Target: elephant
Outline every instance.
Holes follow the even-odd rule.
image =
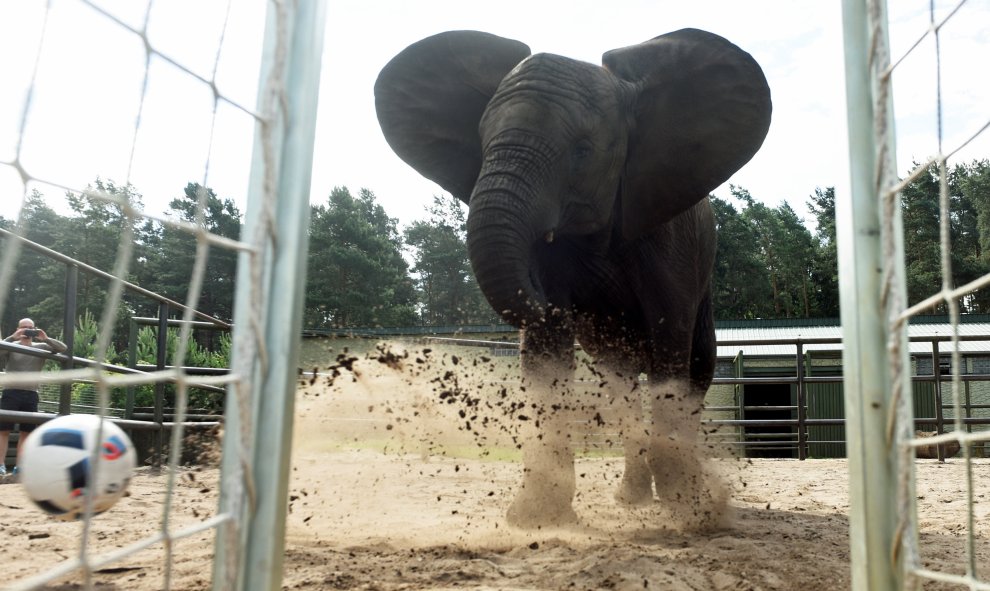
[[[478,31],[447,31],[413,43],[383,66],[374,87],[377,116],[385,139],[398,157],[467,205],[467,252],[481,291],[502,318],[520,328],[521,388],[533,413],[522,447],[523,480],[506,512],[509,525],[524,528],[564,526],[577,522],[575,460],[568,422],[554,411],[574,401],[575,341],[591,356],[623,435],[624,472],[615,498],[625,504],[666,503],[696,529],[720,526],[727,498],[702,454],[702,404],[714,374],[716,354],[711,282],[717,235],[708,195],[751,159],[764,142],[771,120],[770,90],[762,69],[750,55],[719,35],[696,29],[682,29],[603,54],[602,66],[547,53],[533,54],[525,43]],[[650,380],[647,389],[639,387],[642,373]],[[649,411],[644,413],[643,392],[648,391]]]

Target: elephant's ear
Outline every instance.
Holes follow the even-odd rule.
[[[469,199],[481,167],[481,150],[478,125],[485,108],[505,75],[530,54],[529,47],[520,42],[477,31],[451,31],[432,36],[410,45],[389,62],[381,71],[375,85],[376,110],[385,138],[397,155],[419,172],[466,203]]]
[[[684,29],[663,35],[641,44],[609,51],[603,57],[603,65],[616,76],[633,83],[639,90],[634,109],[634,122],[627,154],[626,174],[623,187],[623,234],[628,238],[635,238],[684,211],[705,197],[751,159],[763,142],[769,128],[771,113],[770,90],[761,68],[750,55],[720,36],[696,29]]]

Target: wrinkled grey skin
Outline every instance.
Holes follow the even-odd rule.
[[[752,157],[768,132],[771,109],[769,88],[758,64],[746,53],[720,36],[687,28],[604,54],[602,67],[551,54],[532,55],[523,43],[475,31],[449,31],[412,44],[386,65],[375,86],[376,106],[384,136],[397,154],[418,171],[469,205],[467,248],[481,291],[505,320],[522,328],[523,386],[534,413],[531,436],[523,444],[525,478],[508,512],[509,523],[523,527],[556,526],[574,521],[575,475],[569,428],[554,407],[576,406],[572,391],[575,339],[594,357],[611,411],[624,435],[626,469],[616,498],[628,504],[652,501],[654,481],[660,500],[694,512],[701,526],[718,521],[718,498],[696,453],[701,403],[714,373],[715,347],[710,283],[715,252],[715,228],[707,195]],[[648,423],[642,420],[638,374],[649,374],[651,409]]]

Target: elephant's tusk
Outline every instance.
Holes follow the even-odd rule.
[[[554,232],[555,231],[551,230],[545,235],[544,239],[547,244],[552,243],[554,239]]]

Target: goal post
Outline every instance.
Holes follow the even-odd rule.
[[[900,313],[906,306],[901,219],[897,194],[890,188],[897,184],[889,74],[889,52],[886,31],[886,3],[882,0],[844,0],[842,5],[850,169],[849,194],[836,200],[840,292],[844,350],[844,382],[850,506],[850,548],[852,590],[901,590],[905,582],[902,536],[915,528],[905,528],[905,520],[914,520],[914,500],[899,484],[899,479],[913,479],[913,449],[903,444],[914,432],[901,433],[912,426],[910,365],[907,335]]]
[[[954,269],[953,250],[960,240],[953,225],[965,214],[965,199],[986,199],[986,189],[953,186],[952,175],[966,166],[957,164],[985,144],[990,129],[985,100],[972,100],[984,89],[956,67],[981,37],[986,8],[972,3],[929,3],[927,10],[897,8],[902,16],[890,17],[886,0],[843,0],[843,11],[851,191],[837,199],[838,254],[844,340],[845,391],[850,480],[850,551],[853,590],[916,590],[924,580],[982,591],[990,591],[977,548],[981,533],[978,524],[976,461],[990,439],[990,431],[973,427],[986,425],[986,416],[971,416],[968,385],[963,403],[963,374],[971,373],[961,345],[961,311],[986,312],[974,294],[990,283],[990,273],[974,279]],[[919,534],[919,513],[930,511],[915,493],[916,450],[930,447],[936,450],[939,462],[954,454],[963,471],[958,490],[966,516],[964,551],[947,560],[931,553]],[[908,338],[909,319],[941,307],[949,317],[949,349],[943,359],[936,343],[931,354],[932,373],[912,367]],[[911,266],[907,266],[902,212],[918,206],[907,189],[920,180],[929,183],[928,210],[939,234],[923,239],[938,251],[911,253]],[[914,406],[912,374],[932,376],[935,392],[931,414],[922,410],[920,420],[937,422],[936,433],[930,438],[915,430]],[[932,263],[937,252],[940,286],[927,279],[914,284],[916,292],[908,297],[906,268],[914,268],[919,259]],[[898,96],[907,106],[903,121],[907,141],[899,140],[894,128],[894,73],[903,87]],[[929,154],[898,176],[895,145],[909,148],[904,152]],[[946,405],[938,391],[951,380],[951,404]],[[921,90],[931,93],[932,102],[914,100]],[[968,350],[973,363],[985,350]],[[901,48],[892,56],[888,36]],[[943,445],[957,444],[957,451],[946,454]],[[935,134],[918,133],[925,122]],[[951,426],[943,420],[946,409],[951,412]]]
[[[263,590],[280,588],[282,576],[295,388],[305,280],[310,188],[326,7],[324,0],[300,0],[291,11],[285,2],[269,2],[258,103],[261,118],[256,127],[247,209],[241,236],[250,246],[239,255],[233,334],[232,371],[239,377],[229,386],[226,398],[220,512],[233,516],[221,526],[216,539],[213,589]]]

